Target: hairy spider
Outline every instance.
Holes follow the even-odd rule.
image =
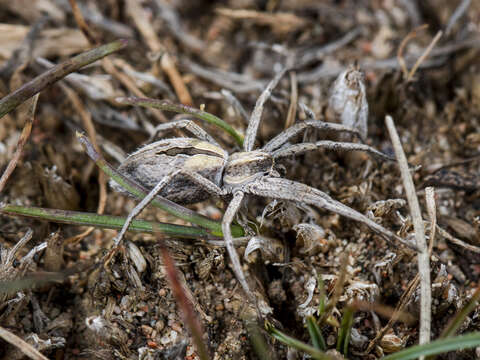
[[[128,227],[130,222],[157,194],[180,204],[186,204],[202,201],[214,195],[230,199],[222,221],[222,229],[227,250],[232,261],[234,272],[241,285],[248,295],[252,296],[241,268],[239,258],[234,247],[230,226],[246,194],[309,204],[338,214],[364,224],[387,239],[394,239],[404,243],[402,239],[357,211],[333,199],[325,193],[302,183],[281,178],[276,169],[276,161],[282,158],[322,148],[344,151],[363,151],[384,160],[393,159],[366,144],[329,141],[325,140],[312,143],[302,143],[291,145],[286,145],[291,138],[308,128],[335,133],[348,133],[360,137],[357,131],[339,124],[310,120],[295,124],[266,143],[262,148],[254,150],[254,144],[264,104],[285,71],[282,71],[270,82],[257,101],[247,128],[242,151],[229,154],[217,144],[215,140],[191,120],[180,120],[161,125],[159,131],[174,128],[185,128],[194,134],[197,138],[171,138],[158,141],[145,146],[128,156],[118,169],[126,176],[151,190],[148,196],[142,200],[130,214],[122,230],[117,237],[116,242],[120,241]],[[112,184],[117,190],[119,185]]]

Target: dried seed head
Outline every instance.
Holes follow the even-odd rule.
[[[138,247],[133,243],[132,242],[128,242],[127,247],[128,245],[127,249],[129,257],[134,264],[136,268],[139,273],[143,273],[146,269],[147,268],[147,264],[145,259],[142,253]]]
[[[108,326],[108,324],[106,320],[100,316],[90,316],[85,319],[85,323],[87,327],[91,330],[96,332],[99,333],[103,332]]]
[[[329,101],[329,105],[343,125],[350,127],[359,131],[361,137],[365,140],[367,136],[368,128],[367,124],[368,118],[368,103],[366,97],[363,73],[355,67],[351,67],[340,74],[332,86]]]
[[[251,238],[249,241],[244,254],[244,258],[248,261],[250,256],[255,250],[259,250],[261,253],[264,261],[269,263],[272,262],[284,262],[285,253],[284,244],[280,240],[273,238],[258,235]]]
[[[296,244],[298,249],[301,254],[314,255],[320,252],[326,253],[329,249],[327,235],[323,228],[315,224],[303,223],[294,226],[293,230],[297,232],[297,238]]]
[[[401,339],[401,338],[394,334],[387,334],[383,336],[383,337],[380,341],[380,345],[384,352],[385,353],[391,353],[396,352],[402,350],[405,346],[405,341]]]

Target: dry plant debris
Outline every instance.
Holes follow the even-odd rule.
[[[226,121],[238,134],[246,134],[250,113],[265,87],[283,69],[288,69],[265,104],[257,136],[247,138],[246,149],[261,147],[286,128],[299,128],[313,119],[348,125],[360,132],[366,144],[394,158],[394,152],[384,121],[386,114],[394,119],[420,205],[420,216],[412,220],[396,162],[382,162],[357,151],[345,154],[318,149],[296,157],[282,156],[277,165],[280,176],[321,190],[413,245],[419,219],[423,222],[429,252],[431,303],[430,339],[437,339],[456,313],[465,307],[480,285],[480,2],[447,0],[362,2],[358,1],[258,1],[76,0],[0,1],[0,103],[18,89],[22,98],[0,120],[0,162],[3,176],[0,202],[126,216],[137,202],[110,190],[75,138],[75,131],[84,130],[110,162],[120,164],[128,154],[153,141],[165,122],[193,120],[187,115],[118,104],[115,98],[132,96],[162,99],[203,109]],[[168,236],[160,246],[156,235],[126,232],[125,245],[102,266],[89,266],[107,255],[118,232],[1,215],[0,220],[0,282],[23,279],[12,292],[0,294],[0,359],[117,359],[198,358],[198,352],[174,296],[181,287],[204,331],[203,338],[212,359],[257,359],[250,337],[261,336],[270,358],[299,359],[304,355],[274,340],[251,323],[257,313],[239,286],[223,241],[198,239],[187,243]],[[319,303],[328,301],[320,328],[328,349],[335,349],[344,314],[355,308],[348,346],[348,359],[376,359],[419,342],[421,293],[416,251],[391,244],[361,224],[305,204],[250,196],[247,206],[240,207],[236,222],[254,233],[234,241],[248,285],[272,325],[295,338],[308,342],[305,320],[318,314]],[[128,38],[128,47],[84,68],[70,68],[64,79],[26,92],[20,87],[73,56],[121,38]],[[322,144],[358,140],[310,129],[276,151],[285,155],[301,143]],[[213,199],[188,206],[193,210],[220,221],[227,203]],[[197,121],[230,155],[240,148],[225,131]],[[458,334],[480,330],[480,307],[472,304],[470,314],[455,328]],[[140,218],[183,225],[189,224],[153,208],[145,208]],[[165,248],[178,266],[176,288],[171,289]],[[476,349],[459,351],[443,358],[474,359]],[[185,128],[162,133],[163,138],[185,137]],[[34,112],[30,98],[41,90]],[[343,91],[340,81],[353,73]],[[348,92],[349,98],[337,98],[339,91]],[[406,321],[405,313],[418,321]]]

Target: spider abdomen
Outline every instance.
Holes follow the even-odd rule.
[[[204,141],[190,138],[172,138],[158,141],[145,146],[128,156],[118,169],[121,173],[150,190],[166,176],[170,175],[177,170],[184,170],[199,174],[218,185],[221,184],[223,170],[226,164],[228,155],[224,150],[217,146]],[[203,201],[212,196],[196,183],[179,173],[160,191],[159,195],[180,204],[188,204]],[[111,185],[117,190],[123,191],[112,180]]]

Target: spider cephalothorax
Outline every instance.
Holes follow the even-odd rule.
[[[267,176],[273,172],[274,160],[270,153],[257,150],[256,151],[244,152],[236,152],[229,157],[224,171],[223,182],[224,186],[233,191],[235,188],[256,180],[263,176]]]

